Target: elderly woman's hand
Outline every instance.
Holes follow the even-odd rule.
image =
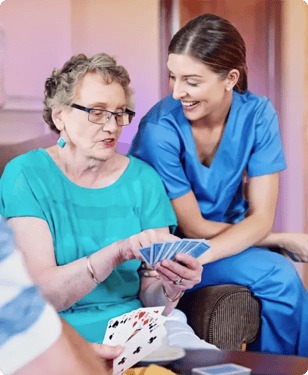
[[[164,286],[169,297],[173,298],[181,292],[191,288],[200,282],[203,268],[199,261],[188,254],[178,253],[175,257],[175,261],[166,259],[156,264],[155,269],[162,280]]]
[[[135,259],[143,260],[140,254],[139,249],[145,247],[151,246],[151,243],[156,242],[176,241],[181,239],[169,233],[168,232],[168,228],[161,228],[157,229],[151,229],[145,230],[139,233],[119,242],[118,265],[128,260]]]

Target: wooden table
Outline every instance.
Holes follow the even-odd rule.
[[[308,358],[296,356],[286,356],[248,352],[233,352],[210,350],[186,350],[186,356],[165,366],[166,367],[178,374],[185,375],[191,374],[191,369],[195,367],[210,366],[225,363],[235,363],[250,368],[253,374],[272,375],[270,374],[281,375],[304,375],[308,370]]]

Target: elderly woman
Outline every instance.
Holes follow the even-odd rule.
[[[128,72],[111,57],[105,54],[97,54],[91,58],[81,55],[73,57],[59,70],[55,70],[45,83],[44,119],[60,136],[58,144],[48,149],[39,149],[17,157],[7,165],[2,177],[0,187],[1,197],[0,212],[8,219],[16,234],[17,243],[23,253],[32,277],[41,288],[45,296],[77,331],[90,342],[101,344],[109,319],[141,307],[165,305],[165,315],[172,312],[184,290],[191,288],[201,280],[202,267],[197,260],[188,255],[177,254],[177,262],[165,259],[156,267],[160,278],[139,277],[140,258],[139,248],[149,246],[151,242],[178,239],[169,232],[169,228],[176,225],[175,215],[160,178],[153,168],[138,159],[121,155],[116,152],[117,143],[123,127],[130,124],[135,113],[129,109],[131,96]],[[183,282],[179,285],[174,283],[181,278]]]

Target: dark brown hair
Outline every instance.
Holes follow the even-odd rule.
[[[223,78],[227,77],[230,70],[237,69],[240,73],[239,79],[234,89],[240,93],[245,91],[248,87],[247,75],[246,52],[245,42],[236,28],[230,22],[225,19],[213,14],[203,14],[191,20],[173,36],[168,49],[168,53],[183,54],[189,55],[204,63],[214,72],[220,74]]]
[[[130,102],[132,91],[129,86],[130,80],[128,73],[124,67],[117,64],[116,60],[112,57],[104,53],[99,53],[89,58],[83,54],[72,56],[64,65],[61,69],[54,69],[51,75],[45,82],[43,118],[53,131],[60,133],[53,122],[52,115],[52,108],[56,105],[71,105],[76,92],[76,88],[83,78],[86,73],[96,73],[101,75],[107,84],[116,81],[123,87],[128,103],[132,106]]]

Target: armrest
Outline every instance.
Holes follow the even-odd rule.
[[[244,344],[252,343],[257,337],[260,326],[260,303],[258,299],[254,297],[249,289],[243,286],[226,284],[227,285],[215,285],[201,288],[198,290],[184,295],[178,304],[178,308],[182,310],[186,315],[189,323],[199,337],[214,345],[226,350],[241,350]]]

